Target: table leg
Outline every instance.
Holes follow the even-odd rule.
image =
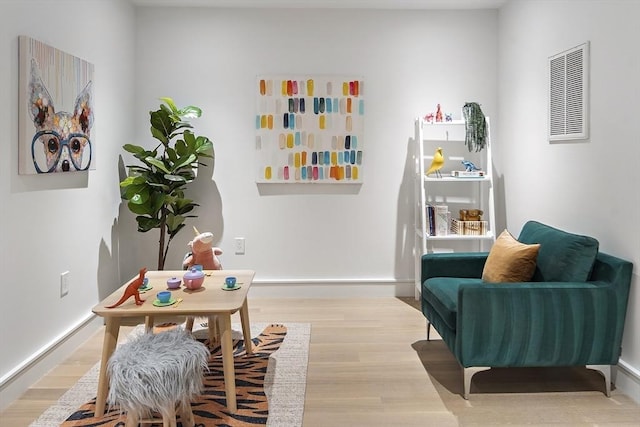
[[[95,417],[103,417],[106,405],[106,400],[108,392],[109,380],[107,373],[107,364],[110,357],[115,350],[118,338],[120,325],[120,318],[116,317],[107,317],[106,319],[100,368],[96,402]]]
[[[152,332],[153,330],[154,324],[154,320],[153,316],[146,316],[145,319],[145,331],[148,332]]]
[[[244,340],[246,352],[246,354],[253,354],[253,344],[251,338],[251,334],[249,316],[247,299],[245,299],[241,308],[240,309],[240,317]]]
[[[208,317],[208,326],[209,348],[213,348],[219,339],[219,328],[218,324],[217,315],[213,315]]]
[[[185,325],[185,330],[192,332],[195,318],[194,316],[189,316],[186,318]]]
[[[216,316],[218,320],[222,354],[226,397],[227,401],[227,409],[232,413],[236,413],[237,409],[235,375],[231,321],[231,313],[223,313]],[[214,319],[210,319],[212,322]]]

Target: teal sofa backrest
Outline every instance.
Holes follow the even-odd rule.
[[[584,282],[589,279],[599,247],[598,241],[591,237],[569,233],[535,221],[528,221],[523,227],[518,239],[522,243],[529,244],[540,243],[540,247],[537,259],[537,265],[532,281],[549,282]]]

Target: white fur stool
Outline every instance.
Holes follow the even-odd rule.
[[[107,368],[110,384],[107,400],[111,404],[118,404],[123,412],[127,413],[126,427],[136,427],[140,423],[159,421],[152,418],[153,413],[160,413],[164,427],[176,427],[176,411],[181,415],[182,426],[194,426],[194,420],[190,404],[191,399],[202,392],[203,375],[210,354],[206,346],[196,340],[187,332],[180,328],[155,334],[146,333],[118,347],[109,360]]]

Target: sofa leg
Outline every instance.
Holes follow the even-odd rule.
[[[604,378],[605,382],[605,393],[607,397],[611,397],[611,365],[586,365],[586,368],[598,371]]]
[[[482,371],[492,369],[489,367],[463,367],[464,387],[464,394],[463,396],[465,400],[469,400],[468,399],[470,392],[471,378],[477,373]]]
[[[428,320],[427,322],[427,329],[426,333],[427,337],[427,341],[431,340],[430,339],[430,334],[431,324]]]

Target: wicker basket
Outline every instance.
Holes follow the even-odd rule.
[[[488,228],[488,221],[463,221],[456,219],[452,219],[451,224],[451,231],[453,234],[466,235],[483,235],[487,234]]]

